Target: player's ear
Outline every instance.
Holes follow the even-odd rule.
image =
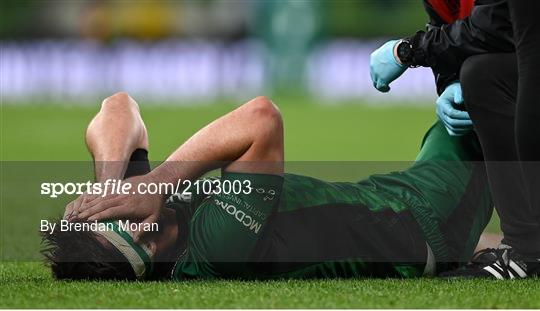
[[[152,256],[152,258],[154,258],[157,250],[157,246],[155,242],[153,241],[149,241],[151,242],[146,242],[144,245],[147,247],[150,252]]]

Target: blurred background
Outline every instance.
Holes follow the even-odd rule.
[[[161,160],[184,140],[205,124],[257,95],[267,95],[281,108],[285,119],[287,160],[353,161],[414,161],[423,135],[435,119],[434,104],[436,97],[433,74],[426,67],[409,70],[393,84],[391,92],[384,94],[374,90],[369,75],[369,57],[371,52],[387,40],[411,35],[424,27],[428,19],[421,0],[2,0],[0,4],[0,67],[1,133],[0,156],[4,160],[88,160],[83,138],[85,128],[103,98],[119,91],[126,91],[138,101],[151,136],[153,160]]]
[[[429,70],[419,69],[407,72],[407,78],[398,80],[389,94],[382,96],[371,86],[369,75],[369,54],[385,40],[410,35],[424,27],[427,19],[420,0],[171,0],[50,0],[7,0],[0,3],[1,77],[3,102],[16,102],[32,100],[56,102],[76,100],[81,103],[122,89],[142,101],[176,105],[191,105],[225,98],[242,99],[258,94],[291,94],[313,97],[317,102],[336,103],[351,100],[376,101],[423,104],[434,98],[433,78]]]

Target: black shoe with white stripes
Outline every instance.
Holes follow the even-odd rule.
[[[540,277],[540,259],[527,258],[519,254],[512,248],[502,243],[497,249],[490,248],[482,250],[476,253],[469,264],[461,268],[454,270],[441,273],[440,276],[447,278],[483,278],[506,279],[510,279],[534,277]]]

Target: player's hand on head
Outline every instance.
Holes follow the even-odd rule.
[[[129,193],[125,194],[108,194],[104,196],[99,196],[83,206],[77,217],[78,221],[100,221],[112,219],[127,219],[136,220],[142,223],[154,223],[158,221],[163,201],[163,196],[159,194],[140,193],[139,189],[146,189],[137,185],[142,184],[149,185],[152,181],[145,175],[128,178],[121,183],[126,184],[131,184]],[[134,240],[138,241],[144,232],[134,232]]]
[[[394,48],[398,40],[392,40],[387,42],[371,54],[370,59],[370,74],[374,87],[381,92],[388,92],[390,88],[389,84],[403,74],[407,67],[398,63],[394,55]]]
[[[65,210],[63,217],[63,219],[70,221],[73,220],[77,219],[78,215],[82,210],[84,206],[93,201],[98,196],[91,194],[87,193],[83,193],[78,197],[74,200],[67,204]]]
[[[466,134],[473,129],[473,124],[468,112],[464,110],[464,102],[462,94],[461,86],[459,82],[454,82],[446,87],[444,91],[436,101],[436,108],[437,116],[445,126],[449,134],[453,136],[461,136]]]

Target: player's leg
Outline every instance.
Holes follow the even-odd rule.
[[[148,149],[148,137],[145,125],[140,114],[138,104],[127,93],[119,92],[105,99],[102,103],[100,110],[88,125],[86,133],[86,143],[89,151],[93,157],[95,165],[95,175],[97,181],[103,181],[107,179],[122,179],[125,173],[130,159],[135,160],[146,160],[146,152]],[[136,174],[134,166],[130,171],[128,175],[132,175]],[[144,173],[145,167],[137,169],[144,170],[140,173]]]
[[[516,144],[524,179],[526,198],[528,199],[529,207],[526,213],[536,219],[536,230],[527,232],[527,236],[523,230],[521,236],[515,236],[511,242],[513,247],[522,254],[535,258],[540,258],[540,194],[538,190],[540,186],[540,126],[538,122],[540,118],[540,101],[538,97],[538,86],[540,82],[540,43],[538,39],[540,35],[540,23],[537,14],[540,9],[540,2],[533,0],[523,0],[519,1],[508,1],[514,34],[514,39],[518,64],[519,82],[515,123]],[[505,241],[511,239],[505,236]]]
[[[280,196],[283,179],[283,127],[281,115],[275,105],[265,97],[258,97],[210,124],[185,143],[176,154],[177,158],[192,159],[220,160],[235,159],[223,168],[221,181],[222,189],[206,199],[195,211],[190,224],[188,245],[186,253],[175,269],[174,274],[176,278],[195,276],[241,276],[245,271],[245,265],[262,233],[269,217]],[[243,186],[241,193],[226,191],[226,184],[235,184]],[[212,145],[213,150],[206,150]]]
[[[501,218],[501,225],[504,235],[503,244],[500,248],[482,250],[465,268],[445,273],[447,277],[488,277],[501,279],[523,277],[540,274],[540,264],[534,257],[534,253],[540,249],[540,225],[534,211],[526,199],[525,191],[528,181],[523,177],[516,150],[517,142],[514,138],[515,129],[514,106],[517,90],[517,69],[515,55],[479,55],[468,59],[462,67],[461,79],[465,101],[481,141],[486,158],[492,194],[495,200],[495,206]]]
[[[514,130],[517,87],[518,80],[517,71],[517,64],[515,54],[489,54],[469,58],[464,64],[461,75],[464,98],[479,137],[486,160],[490,185],[495,206],[501,218],[501,228],[505,236],[503,243],[513,246],[523,251],[533,246],[535,240],[540,238],[540,224],[536,221],[525,194],[525,182],[519,164]]]

